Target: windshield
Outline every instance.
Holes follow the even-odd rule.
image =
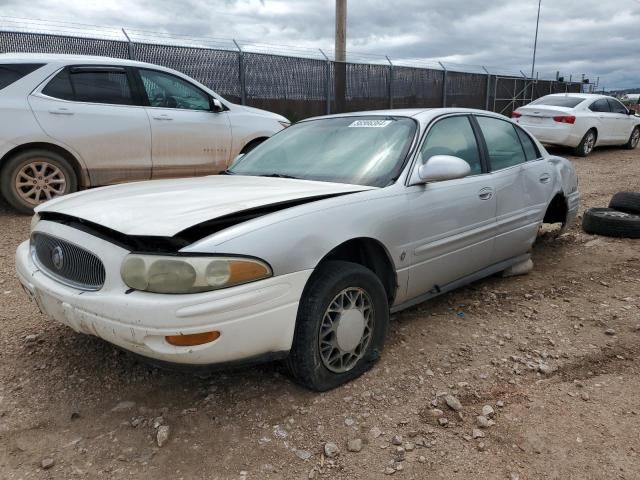
[[[563,107],[572,108],[583,102],[586,97],[563,96],[545,96],[534,101],[529,105],[543,105]]]
[[[310,180],[383,187],[396,180],[399,175],[416,131],[416,122],[408,117],[358,116],[354,117],[328,118],[308,121],[293,125],[267,140],[257,148],[238,160],[228,173],[243,175],[289,177]]]

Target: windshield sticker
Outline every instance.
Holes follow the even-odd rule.
[[[392,123],[394,120],[357,120],[348,125],[349,128],[383,128]]]

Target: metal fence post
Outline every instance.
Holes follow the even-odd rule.
[[[490,90],[491,76],[488,70],[483,66],[482,65],[482,69],[486,72],[487,76],[487,81],[485,97],[485,110],[489,110]]]
[[[442,89],[443,103],[443,107],[447,107],[447,70],[445,66],[439,61],[439,64],[443,70],[443,85]]]
[[[235,39],[233,39],[233,43],[234,43],[238,50],[239,73],[240,93],[241,104],[244,105],[246,104],[246,89],[245,80],[244,57],[244,53],[239,45]]]
[[[122,31],[127,40],[128,46],[128,53],[130,61],[136,59],[134,58],[133,43],[124,28],[121,28]]]
[[[331,75],[330,68],[331,64],[330,60],[323,50],[319,49],[320,52],[326,60],[325,69],[326,67],[325,84],[326,110],[326,114],[331,114],[331,91],[330,87],[331,81]]]
[[[393,80],[394,68],[393,64],[387,55],[385,57],[389,63],[389,74],[388,89],[389,105],[389,109],[393,109]]]

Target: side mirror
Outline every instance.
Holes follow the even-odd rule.
[[[471,171],[470,165],[464,160],[458,157],[447,155],[434,155],[424,164],[419,167],[418,172],[419,179],[423,183],[442,181],[456,179],[465,177],[469,175]]]
[[[219,99],[213,98],[211,98],[211,111],[218,113],[219,112],[221,112],[225,109]]]

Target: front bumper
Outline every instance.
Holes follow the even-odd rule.
[[[22,243],[17,249],[16,264],[18,278],[45,314],[79,332],[94,335],[132,352],[158,360],[175,363],[204,365],[233,362],[288,351],[292,342],[299,301],[304,287],[312,271],[308,270],[279,276],[248,284],[212,292],[184,295],[165,295],[129,290],[119,277],[120,266],[127,251],[106,241],[67,226],[51,222],[42,221],[37,224],[37,230],[80,245],[99,256],[105,265],[106,275],[105,285],[101,290],[93,292],[78,290],[60,283],[41,271],[31,257],[29,242]],[[178,347],[167,343],[164,337],[214,331],[220,331],[220,337],[211,343],[188,347]]]

